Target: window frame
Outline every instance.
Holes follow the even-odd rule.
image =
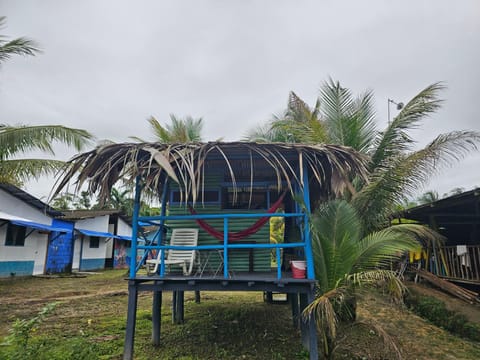
[[[24,247],[25,245],[26,233],[26,227],[14,224],[13,224],[9,222],[7,225],[6,235],[5,242],[5,246],[20,247]]]
[[[90,236],[89,243],[89,248],[94,249],[98,249],[100,244],[100,237],[98,236]]]
[[[212,193],[212,194],[216,193],[216,195],[217,199],[212,201],[213,200],[207,200],[203,201],[202,198],[202,194],[200,194],[197,198],[197,202],[199,203],[213,205],[217,204],[221,204],[222,200],[222,195],[221,190],[223,189],[212,188],[208,188],[203,190],[204,193]],[[175,205],[183,204],[192,202],[191,198],[190,198],[186,201],[184,198],[181,202],[180,199],[180,189],[170,190],[169,202],[170,204]]]

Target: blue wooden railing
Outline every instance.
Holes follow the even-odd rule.
[[[303,213],[251,213],[247,214],[209,214],[179,215],[165,216],[167,215],[140,217],[136,216],[139,222],[148,222],[159,227],[163,226],[165,220],[193,220],[200,219],[204,220],[213,219],[223,219],[223,229],[224,235],[223,244],[217,245],[199,245],[190,247],[182,246],[163,245],[161,240],[162,234],[156,245],[138,245],[135,237],[132,242],[132,251],[130,271],[130,279],[135,278],[136,273],[143,264],[145,260],[146,255],[137,263],[136,257],[137,251],[142,249],[148,252],[152,250],[161,251],[161,257],[160,276],[163,277],[165,273],[164,255],[165,251],[170,249],[187,250],[223,250],[223,273],[225,278],[228,278],[229,254],[229,249],[275,249],[277,262],[277,278],[281,280],[281,249],[302,247],[304,249],[307,268],[307,279],[314,279],[313,255],[310,240],[310,233],[307,216]],[[302,240],[302,242],[275,244],[237,244],[228,242],[229,219],[248,218],[260,218],[262,217],[297,217],[302,218],[304,226]],[[138,223],[134,221],[134,227]]]

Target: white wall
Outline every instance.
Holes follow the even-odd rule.
[[[51,225],[52,221],[51,217],[50,217],[38,209],[30,205],[15,197],[1,189],[0,190],[0,210],[6,213],[31,220],[42,224]]]
[[[117,234],[115,235],[127,236],[131,237],[132,235],[132,227],[123,220],[124,219],[118,218]]]
[[[90,237],[82,234],[77,234],[79,241],[83,236],[83,248],[82,259],[100,259],[105,258],[106,248],[106,243],[107,241],[111,242],[113,240],[100,237],[99,246],[98,248],[90,248]],[[83,229],[102,232],[109,232],[109,215],[86,219],[77,221],[75,225],[75,229]]]
[[[25,240],[24,246],[5,246],[7,228],[7,224],[6,224],[0,228],[0,261],[34,261],[33,275],[43,274],[45,264],[48,242],[48,234],[41,234],[37,231],[33,231]],[[27,234],[29,230],[27,229]]]
[[[34,266],[33,275],[44,274],[44,269],[48,244],[48,234],[42,234],[37,231],[33,231],[26,239],[23,247],[13,246],[5,246],[7,228],[7,223],[0,228],[0,261],[34,261]],[[21,200],[0,189],[0,210],[6,213],[47,225],[51,225],[52,219],[41,211],[27,204]],[[27,228],[27,233],[32,230]]]

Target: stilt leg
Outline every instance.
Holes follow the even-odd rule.
[[[182,324],[184,321],[184,291],[178,291],[177,298],[177,306],[178,324]]]
[[[138,296],[138,292],[137,287],[134,281],[129,281],[128,292],[128,300],[127,319],[125,339],[124,348],[123,360],[133,360],[134,342],[135,331],[136,319],[136,315]]]
[[[200,291],[195,291],[195,303],[200,303],[201,301],[201,296]]]
[[[178,319],[177,306],[177,291],[173,291],[172,294],[172,322],[173,324],[177,324]]]
[[[153,292],[152,315],[152,343],[156,346],[160,345],[161,329],[161,317],[162,295],[162,291],[155,291]]]
[[[308,301],[307,294],[301,292],[300,297],[300,311],[298,315],[299,319],[301,333],[302,343],[305,349],[309,350],[309,330],[307,322],[303,320],[303,310],[307,307],[308,303]]]
[[[299,305],[298,294],[296,293],[289,293],[288,296],[290,301],[291,307],[293,325],[294,329],[298,329],[299,323]]]
[[[318,352],[317,337],[315,319],[315,318],[313,314],[309,317],[308,321],[309,337],[309,348],[310,360],[317,360],[318,358]],[[314,301],[315,297],[315,294],[313,288],[308,294],[308,304],[309,304]]]

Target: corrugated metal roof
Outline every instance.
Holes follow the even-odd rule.
[[[120,214],[122,212],[119,210],[112,209],[110,210],[66,210],[62,211],[62,215],[60,216],[62,219],[71,220],[79,220],[97,217],[99,216],[103,216],[116,214]]]

